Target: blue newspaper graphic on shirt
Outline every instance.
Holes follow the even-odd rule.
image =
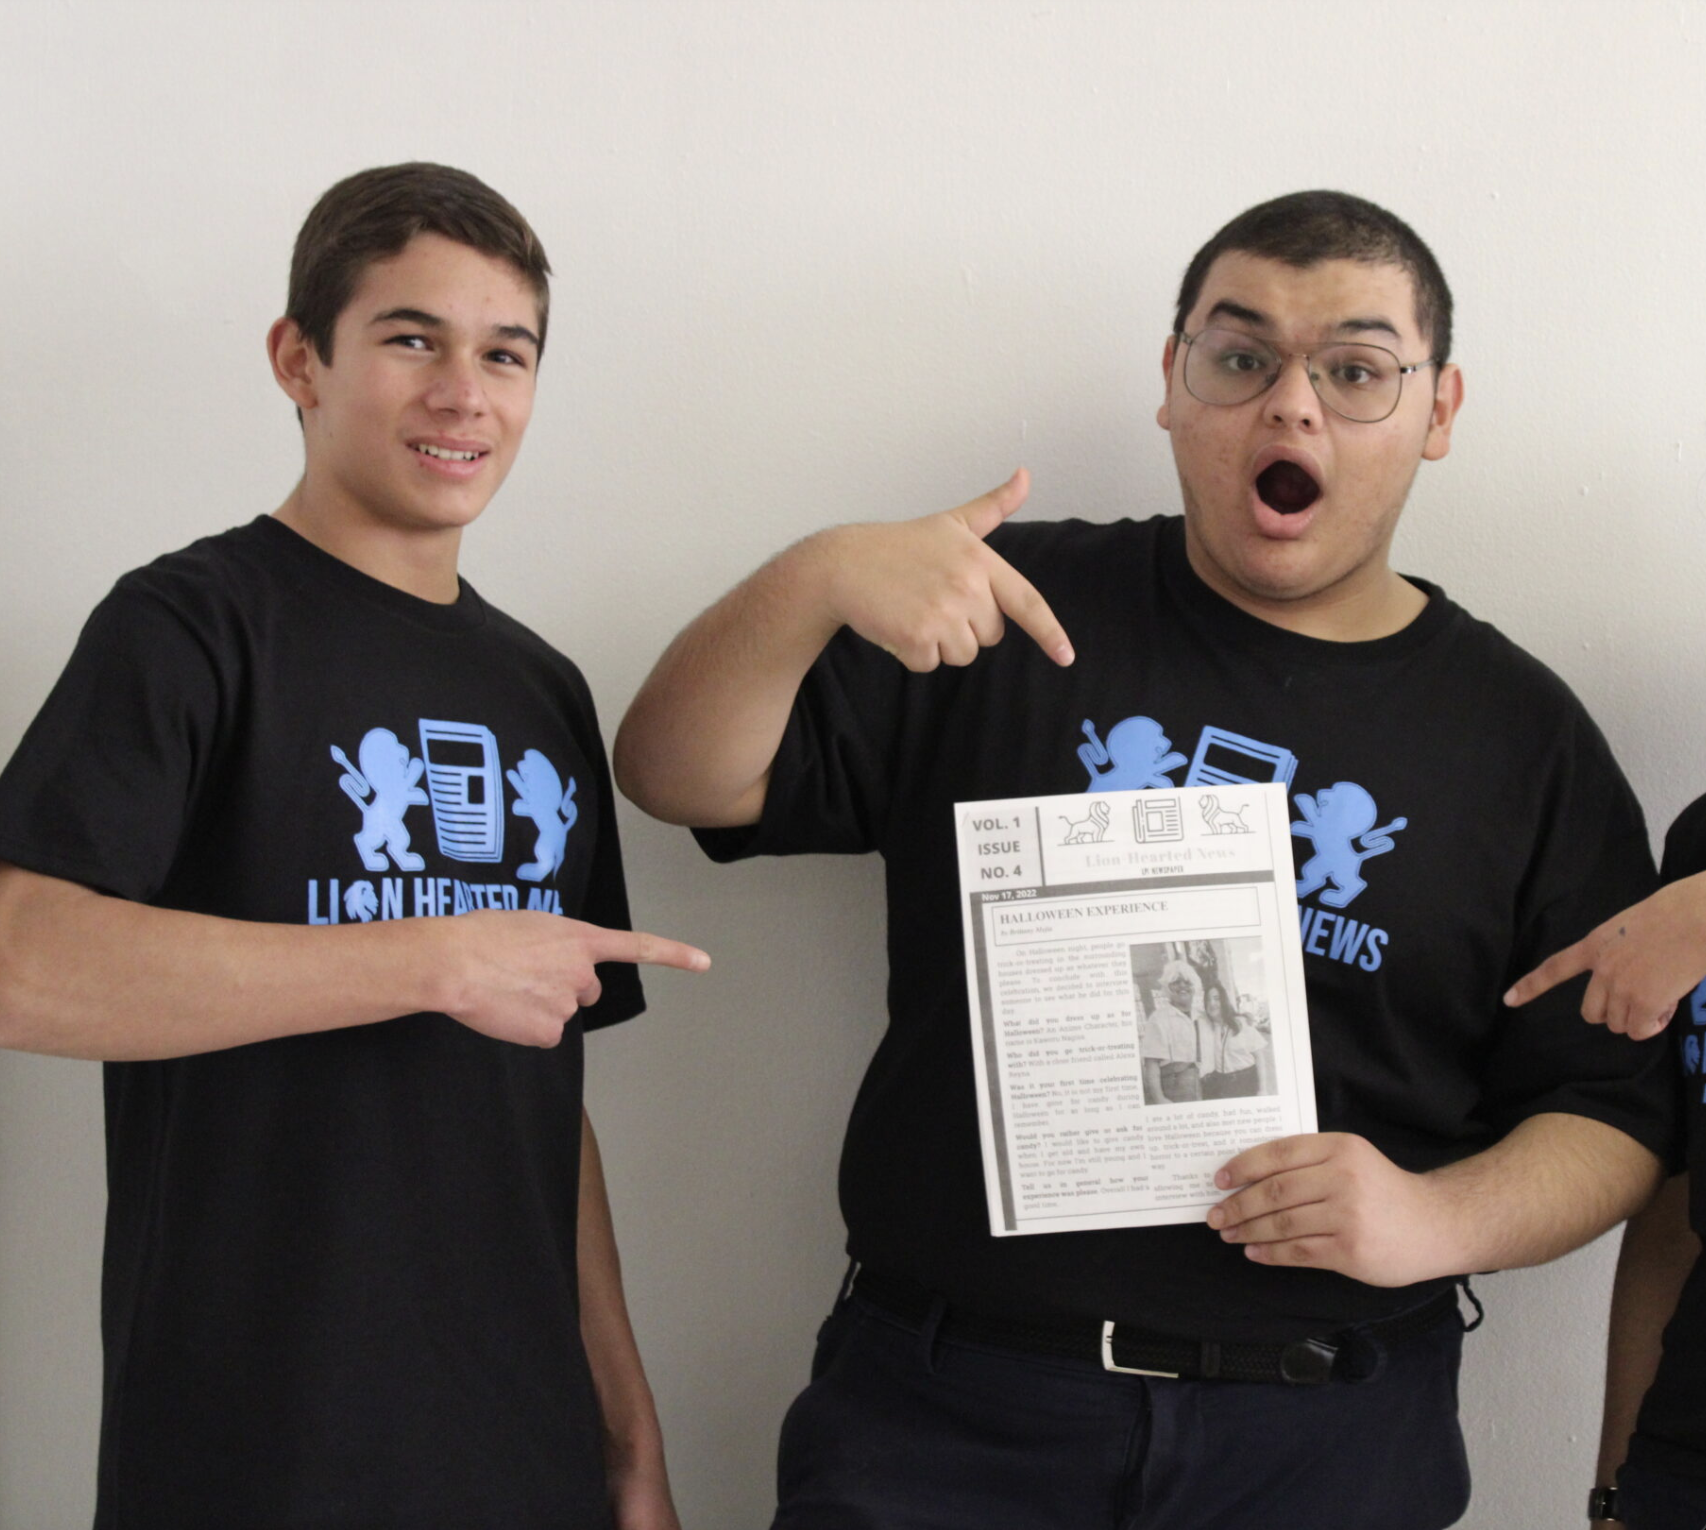
[[[1214,1172],[1237,1152],[1278,1137],[1317,1130],[1287,787],[1214,781],[1167,789],[1121,790],[955,804],[971,1025],[990,1227],[995,1236],[1202,1221],[1223,1195],[1212,1185]]]

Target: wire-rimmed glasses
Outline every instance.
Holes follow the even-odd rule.
[[[1183,382],[1191,395],[1205,404],[1231,406],[1249,402],[1277,383],[1288,357],[1301,358],[1307,375],[1321,403],[1346,419],[1357,423],[1377,423],[1391,416],[1398,406],[1405,376],[1437,364],[1434,358],[1406,365],[1396,354],[1380,346],[1362,342],[1336,342],[1307,353],[1285,351],[1260,338],[1238,331],[1210,326],[1193,336],[1181,334]]]

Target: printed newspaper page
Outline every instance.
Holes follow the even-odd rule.
[[[1220,1198],[1211,1176],[1229,1157],[1256,1143],[1317,1128],[1286,789],[1268,784],[1106,792],[956,804],[972,1034],[991,1231],[997,1236],[1199,1221]]]

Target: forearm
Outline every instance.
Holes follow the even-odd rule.
[[[619,788],[646,812],[667,822],[713,828],[758,821],[771,767],[801,680],[843,622],[832,610],[830,590],[836,558],[836,530],[816,535],[786,550],[691,623],[664,652],[624,717],[613,745],[612,764]]]
[[[661,1430],[626,1306],[612,1220],[598,1145],[588,1116],[583,1109],[577,1257],[582,1335],[601,1411],[607,1464],[615,1497],[645,1499],[649,1520],[634,1515],[635,1522],[673,1524]]]
[[[1646,1209],[1634,1216],[1626,1228],[1619,1256],[1611,1303],[1603,1416],[1596,1483],[1610,1485],[1625,1456],[1640,1404],[1656,1373],[1661,1352],[1663,1332],[1700,1250],[1700,1242],[1687,1226],[1688,1177],[1683,1174],[1669,1181]]]
[[[1620,1130],[1582,1116],[1546,1113],[1523,1121],[1498,1143],[1482,1153],[1422,1176],[1440,1211],[1440,1225],[1445,1233],[1441,1252],[1450,1251],[1442,1274],[1519,1267],[1544,1263],[1580,1246],[1634,1213],[1651,1198],[1663,1175],[1657,1157]]]
[[[431,921],[411,920],[332,928],[246,922],[155,908],[99,894],[77,884],[0,865],[0,1046],[69,1057],[132,1060],[188,1055],[287,1035],[359,1025],[439,1006]]]

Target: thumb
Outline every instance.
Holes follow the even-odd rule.
[[[1029,492],[1030,482],[1028,470],[1021,467],[1001,486],[949,512],[956,517],[978,538],[985,538],[1023,505]]]

